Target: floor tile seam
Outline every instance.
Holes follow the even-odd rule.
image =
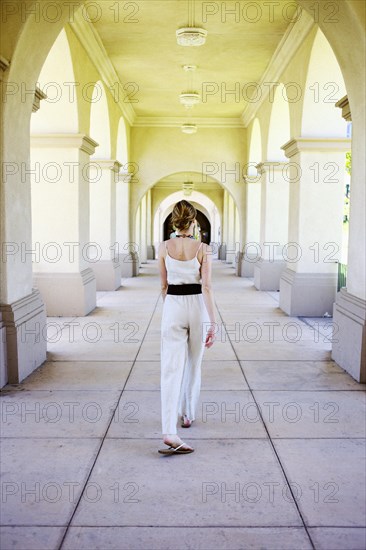
[[[71,514],[69,519],[68,524],[59,544],[58,550],[61,550],[65,540],[69,528],[75,515],[82,498],[85,489],[91,476],[97,461],[107,435],[109,429],[113,421],[114,416],[116,411],[118,407],[123,394],[123,390],[127,384],[130,377],[138,355],[144,341],[146,334],[151,323],[161,297],[161,292],[160,292],[155,302],[155,305],[151,314],[144,334],[142,338],[134,360],[133,361],[131,367],[127,376],[124,383],[124,387],[121,392],[114,409],[109,420],[105,429],[104,434],[100,439],[101,439],[99,447],[96,452],[88,473],[86,476],[84,484],[81,491],[78,499]]]
[[[60,363],[58,362],[67,363],[119,363],[133,363],[137,360],[136,359],[132,359],[123,361],[119,360],[112,360],[108,359],[104,360],[94,360],[96,361],[85,359],[48,359],[50,360],[46,360],[46,362],[53,363]],[[48,352],[51,353],[53,352]]]
[[[141,527],[149,529],[297,529],[305,532],[305,528],[301,525],[228,525],[224,524],[204,525],[163,525],[149,524],[143,525],[134,523],[124,524],[113,524],[87,525],[74,523],[70,528],[72,529],[81,527],[87,529],[120,529],[141,528]],[[0,526],[3,527],[37,527],[58,529],[61,527],[66,527],[66,524],[48,525],[49,524],[23,523],[5,523]],[[310,529],[365,529],[365,525],[309,525]]]
[[[295,529],[304,530],[303,525],[246,525],[242,527],[237,525],[227,525],[224,529]],[[142,526],[151,529],[199,529],[203,528],[208,529],[220,529],[220,526],[212,525],[194,525],[190,526],[182,525],[150,525]],[[120,528],[141,527],[141,525],[135,524],[130,524],[120,525],[116,524],[100,525],[83,525],[73,524],[70,528],[79,527],[84,527],[88,529],[99,529],[103,528],[110,529],[115,527]],[[366,525],[309,525],[310,529],[359,529],[366,530]],[[3,523],[0,527],[44,527],[57,529],[60,527],[66,527],[66,524],[58,525],[37,524],[17,523]]]
[[[206,437],[198,436],[199,440],[220,442],[221,441],[242,441],[257,440],[266,441],[270,439],[275,440],[294,440],[305,441],[332,440],[344,440],[361,441],[365,442],[365,437],[357,436],[305,436],[290,436],[286,437],[282,436],[265,436],[253,436],[241,437],[237,436],[221,437]],[[53,436],[2,436],[0,441],[11,440],[63,440],[98,440],[103,439],[104,436]],[[154,441],[162,437],[158,435],[154,437],[148,436],[133,437],[129,436],[106,436],[106,440],[112,439],[119,440],[128,440],[132,441],[149,440]],[[191,439],[196,439],[195,437],[191,437]]]
[[[277,529],[297,529],[305,532],[309,529],[365,529],[364,525],[350,525],[346,524],[342,525],[316,525],[308,524],[305,526],[293,524],[283,525],[267,525],[256,524],[246,525],[240,524],[234,525],[220,524],[216,523],[211,525],[191,525],[187,526],[183,525],[175,525],[127,524],[123,525],[119,524],[97,525],[88,525],[75,523],[70,528],[81,528],[88,529],[92,528],[101,529],[111,529],[116,528],[121,529],[125,528],[154,529],[266,529],[270,530]],[[39,526],[31,524],[33,525],[26,525],[23,527],[37,527]],[[55,525],[55,527],[64,527],[64,525]],[[43,527],[54,527],[51,525],[46,525]]]
[[[239,389],[235,388],[231,389],[230,388],[220,389],[202,389],[201,387],[201,392],[215,392],[219,393],[230,392],[250,392],[250,389],[257,392],[283,392],[294,393],[301,392],[308,393],[312,392],[316,393],[317,392],[321,393],[326,392],[350,392],[352,393],[357,392],[362,393],[366,393],[366,390],[362,388],[346,388],[342,389],[336,388],[327,388],[293,389],[278,389],[274,388],[264,389],[259,389],[248,386],[249,389]],[[124,389],[124,393],[131,392],[159,392],[161,389]],[[48,390],[28,390],[31,391],[50,391]],[[105,391],[114,391],[112,390],[102,390]],[[66,389],[62,391],[70,391]],[[97,390],[89,390],[92,391],[99,391]],[[78,390],[71,390],[74,391],[80,391]],[[22,391],[28,391],[27,389]],[[82,391],[88,391],[87,389]]]
[[[261,411],[253,392],[250,387],[243,367],[241,364],[240,360],[232,342],[229,337],[229,339],[232,350],[238,361],[245,381],[251,393],[252,398],[255,403],[257,407],[258,413],[262,421],[263,426],[267,434],[269,442],[280,469],[293,499],[293,503],[297,511],[297,514],[301,521],[305,529],[310,543],[313,550],[316,550],[314,543],[307,529],[305,521],[299,503],[297,502],[294,494],[284,466],[275,447],[275,446],[271,439],[271,435],[267,426],[265,422]],[[218,312],[222,322],[223,322],[223,318],[220,309]]]
[[[300,363],[335,363],[333,360],[329,359],[239,359],[239,362],[264,362],[269,363],[273,362]],[[344,374],[346,371],[339,373],[333,373],[336,374]],[[231,360],[226,360],[229,361]]]

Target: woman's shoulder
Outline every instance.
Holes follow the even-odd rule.
[[[166,247],[166,245],[167,241],[163,241],[159,243],[158,250],[158,255],[162,255],[160,254],[165,253]]]

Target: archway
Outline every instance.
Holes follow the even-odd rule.
[[[78,101],[77,96],[71,97],[67,84],[75,81],[73,62],[67,32],[63,29],[59,34],[46,59],[38,79],[38,86],[46,96],[43,100],[39,111],[33,113],[31,120],[31,149],[30,153],[31,165],[35,169],[31,176],[32,239],[34,249],[40,248],[42,253],[33,257],[33,284],[39,290],[49,316],[70,316],[85,315],[94,309],[96,301],[95,279],[89,263],[82,252],[89,241],[89,188],[84,169],[89,159],[87,149],[94,151],[94,143],[79,133]],[[71,257],[69,248],[70,243],[75,243]]]
[[[126,124],[124,119],[122,116],[119,121],[117,138],[116,157],[118,161],[122,163],[122,170],[127,172],[128,154],[128,144]]]
[[[343,207],[345,184],[346,153],[350,148],[350,141],[347,137],[347,125],[334,105],[346,93],[343,76],[333,51],[322,31],[318,29],[315,35],[309,59],[301,120],[301,136],[292,139],[285,144],[283,148],[289,161],[290,187],[289,231],[288,242],[297,244],[301,251],[296,261],[288,259],[286,268],[281,279],[280,306],[288,315],[318,317],[331,314],[337,293],[337,270],[341,255],[342,241]]]
[[[187,200],[193,204],[197,210],[204,216],[199,223],[205,228],[205,232],[209,226],[210,231],[206,238],[210,238],[210,242],[213,244],[216,252],[220,238],[222,223],[222,213],[215,202],[204,194],[198,191],[193,191],[189,197],[185,196],[182,191],[177,191],[170,194],[163,200],[158,203],[153,211],[153,240],[155,249],[161,241],[165,239],[168,230],[163,226],[169,216],[169,219],[175,203],[183,199]]]
[[[286,158],[281,146],[290,140],[290,117],[289,104],[284,84],[280,83],[276,88],[270,116],[266,152],[266,159],[259,164],[259,171],[261,176],[260,223],[260,260],[254,264],[254,285],[259,290],[279,291],[280,286],[280,277],[286,266],[282,253],[283,246],[288,242],[289,190],[289,183],[286,172]],[[269,242],[275,243],[272,249],[265,244]]]
[[[197,216],[196,218],[199,225],[200,229],[201,240],[207,244],[210,244],[211,240],[211,224],[208,218],[199,208],[195,206],[197,211]],[[166,218],[164,222],[163,229],[163,240],[168,240],[174,229],[171,222],[172,214],[171,212]]]

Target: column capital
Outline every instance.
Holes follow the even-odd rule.
[[[119,173],[119,171],[122,165],[119,161],[111,159],[103,159],[91,158],[92,162],[96,163],[103,170],[111,170],[112,172]]]
[[[118,181],[121,182],[130,183],[132,176],[133,175],[126,170],[121,170],[118,174]]]
[[[279,161],[265,161],[258,163],[256,166],[258,173],[262,175],[263,174],[270,171],[282,171],[287,162]]]
[[[31,146],[38,148],[77,148],[91,155],[94,154],[96,146],[100,145],[87,135],[83,134],[63,133],[65,134],[50,134],[32,134],[30,140]]]
[[[3,79],[3,75],[10,65],[10,63],[7,59],[0,55],[0,81],[4,80]]]
[[[352,117],[349,103],[348,96],[346,95],[338,101],[335,105],[335,107],[343,109],[342,110],[342,116],[346,121],[350,122],[352,121]]]
[[[249,175],[244,175],[243,178],[246,184],[260,184],[260,179],[258,175],[257,176]]]
[[[284,151],[287,158],[290,158],[301,152],[315,152],[319,153],[324,152],[346,152],[350,150],[351,144],[351,138],[330,138],[308,137],[309,138],[299,137],[290,140],[280,148]]]
[[[46,98],[47,96],[40,88],[36,86],[33,103],[32,112],[36,112],[39,110],[40,106],[40,101]]]

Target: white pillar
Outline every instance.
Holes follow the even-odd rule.
[[[346,287],[338,292],[333,309],[333,321],[338,330],[332,346],[332,358],[358,381],[362,383],[366,383],[366,276],[365,272],[366,260],[366,244],[365,240],[366,232],[366,199],[365,184],[363,172],[365,167],[365,153],[362,143],[362,137],[355,133],[359,127],[356,123],[353,127],[352,146],[352,167],[348,258]],[[347,96],[338,101],[337,107],[342,108],[342,117],[351,122],[351,115]]]
[[[344,182],[345,152],[350,149],[350,140],[339,138],[298,138],[288,142],[282,147],[289,160],[290,180],[289,246],[284,254],[288,258],[287,266],[281,277],[280,290],[280,307],[290,316],[322,316],[326,313],[331,313],[337,290],[337,263],[341,255]]]
[[[130,239],[130,186],[131,174],[122,171],[118,174],[116,186],[116,240],[118,244],[119,261],[121,268],[121,277],[124,278],[133,277],[134,273],[134,257],[130,254],[135,251]]]
[[[147,263],[147,200],[146,193],[141,200],[140,211],[140,247],[141,263]]]
[[[155,250],[153,240],[153,229],[152,224],[153,226],[152,213],[152,204],[151,189],[149,189],[147,193],[147,201],[146,205],[147,211],[147,259],[155,259]]]
[[[137,253],[137,259],[138,267],[142,266],[141,265],[141,202],[137,209],[135,223],[135,232],[136,238],[135,249]]]
[[[33,288],[32,273],[32,233],[30,169],[29,162],[29,133],[25,132],[22,139],[18,143],[4,139],[2,145],[3,174],[0,182],[1,190],[0,212],[1,216],[0,232],[3,245],[1,258],[0,297],[0,330],[2,341],[0,361],[1,367],[1,385],[19,383],[46,360],[47,342],[45,335],[47,319],[45,306],[39,291]],[[24,108],[19,120],[23,120]],[[1,60],[0,69],[4,68]],[[0,108],[3,113],[4,103]]]
[[[226,261],[226,254],[228,247],[228,223],[229,201],[229,193],[225,188],[224,192],[223,203],[223,208],[222,225],[221,232],[222,244],[220,248],[220,253],[219,257],[221,261]]]
[[[280,277],[286,265],[282,255],[282,250],[288,241],[289,178],[286,171],[286,163],[273,161],[266,161],[257,165],[258,172],[261,176],[260,245],[260,258],[254,265],[254,285],[258,290],[277,291],[280,287]]]
[[[121,268],[119,260],[118,245],[116,235],[116,186],[118,179],[118,174],[121,164],[115,160],[93,159],[90,178],[90,241],[96,243],[96,253],[94,257],[96,261],[93,262],[92,267],[95,274],[97,285],[97,290],[102,290],[109,291],[118,289],[121,284]]]
[[[254,277],[254,266],[261,256],[258,254],[260,241],[260,216],[261,194],[261,176],[247,176],[244,178],[245,184],[245,217],[244,244],[241,259],[241,268],[239,271],[241,277]]]
[[[235,267],[236,248],[237,248],[235,240],[235,204],[232,197],[228,192],[228,198],[227,221],[227,240],[226,259],[226,263],[228,263]]]
[[[89,232],[89,200],[88,163],[98,144],[83,134],[39,134],[31,136],[31,165],[38,168],[31,180],[32,204],[32,238],[35,251],[33,262],[33,278],[34,286],[39,289],[47,311],[47,316],[84,316],[94,309],[96,304],[96,283],[91,264],[88,260]]]

